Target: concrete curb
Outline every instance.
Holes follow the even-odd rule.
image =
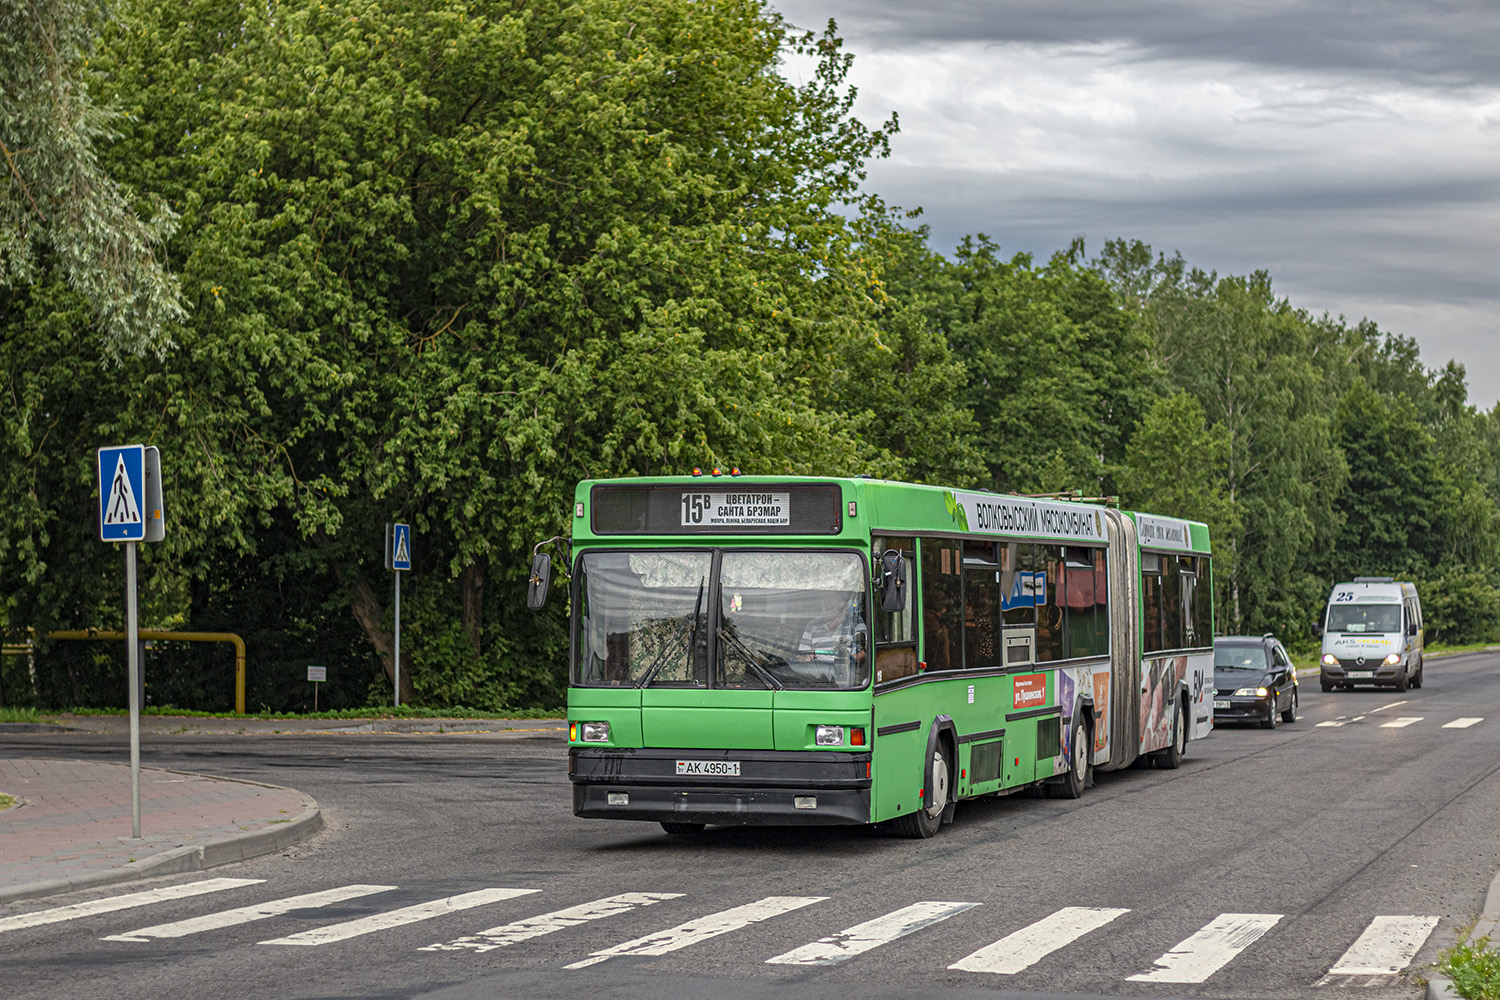
[[[1500,873],[1497,873],[1488,890],[1482,912],[1470,935],[1471,940],[1486,936],[1490,937],[1493,945],[1497,928],[1500,924]],[[1443,976],[1435,974],[1428,977],[1426,996],[1427,1000],[1461,1000],[1460,995],[1454,988],[1451,980]]]
[[[199,844],[176,847],[116,868],[90,872],[74,877],[0,887],[0,904],[42,897],[65,892],[131,882],[153,877],[194,872],[245,860],[284,849],[310,837],[323,828],[324,823],[318,803],[310,796],[296,789],[258,782],[179,771],[168,771],[174,773],[264,787],[297,795],[303,801],[303,810],[298,816],[270,829],[233,834]]]

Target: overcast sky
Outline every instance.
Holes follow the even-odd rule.
[[[1454,358],[1467,366],[1471,401],[1487,410],[1500,399],[1500,4],[1493,0],[1193,0],[1028,0],[770,0],[796,26],[819,29],[833,16],[854,60],[859,116],[873,126],[897,110],[902,125],[889,159],[871,165],[868,187],[894,205],[923,208],[935,249],[948,254],[962,235],[984,231],[1007,253],[1029,251],[1043,259],[1081,234],[1093,256],[1109,238],[1138,239],[1220,275],[1269,270],[1278,294],[1304,310],[1374,320],[1383,330],[1415,337],[1430,368]]]

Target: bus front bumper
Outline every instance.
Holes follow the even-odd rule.
[[[573,784],[574,814],[583,817],[723,825],[822,825],[865,824],[871,822],[871,753],[671,749],[599,749],[574,747],[569,750],[569,776]],[[680,773],[685,769],[722,773]]]

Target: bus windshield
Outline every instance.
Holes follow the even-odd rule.
[[[679,686],[742,689],[859,689],[868,685],[865,564],[857,554],[845,552],[724,550],[715,575],[713,553],[705,551],[589,552],[578,559],[579,596],[576,609],[577,653],[572,680],[578,686]]]
[[[1330,605],[1327,628],[1328,632],[1353,633],[1396,633],[1400,631],[1400,604],[1353,604],[1353,605]]]

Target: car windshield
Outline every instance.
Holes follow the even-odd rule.
[[[1224,645],[1216,644],[1214,648],[1214,669],[1238,669],[1264,671],[1269,665],[1266,649],[1261,645]]]
[[[677,686],[743,689],[858,689],[868,684],[864,561],[854,553],[795,551],[724,551],[715,577],[712,551],[657,552],[590,552],[577,561],[576,637],[573,684],[588,686]]]
[[[1395,633],[1400,631],[1400,604],[1345,604],[1329,606],[1327,631],[1343,633]]]

